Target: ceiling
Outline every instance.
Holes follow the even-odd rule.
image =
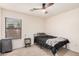
[[[42,11],[40,10],[32,12],[31,13],[30,9],[34,8],[38,7],[36,8],[41,8],[41,3],[0,3],[0,7],[3,8],[10,10],[24,13],[35,16],[43,17],[44,18],[53,16],[66,11],[76,8],[79,8],[79,3],[56,3],[45,10],[49,11],[48,12],[48,14],[46,14]]]

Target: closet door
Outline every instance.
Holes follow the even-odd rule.
[[[2,39],[2,53],[12,51],[12,40],[10,39]]]

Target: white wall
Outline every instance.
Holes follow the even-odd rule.
[[[20,48],[20,47],[24,47],[24,43],[25,33],[27,37],[31,37],[32,39],[32,45],[33,43],[33,34],[39,32],[44,32],[44,25],[43,27],[44,23],[44,20],[40,18],[28,15],[16,12],[8,10],[3,9],[2,12],[2,17],[1,15],[2,19],[0,20],[1,22],[0,23],[2,23],[0,27],[1,27],[2,32],[1,37],[4,38],[5,38],[5,17],[15,18],[18,19],[22,19],[22,39],[13,40],[12,44],[13,42],[13,49]]]
[[[69,45],[69,49],[73,50],[74,51],[79,52],[79,8],[66,12],[63,13],[50,18],[51,19],[47,19],[46,22],[46,32],[53,35],[58,36],[64,37],[69,39],[70,43]]]

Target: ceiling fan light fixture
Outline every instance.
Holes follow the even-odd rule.
[[[41,11],[45,14],[47,14],[48,13],[46,9],[44,9]]]

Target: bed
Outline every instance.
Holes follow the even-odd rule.
[[[48,35],[44,33],[37,33],[34,37],[34,43],[40,46],[41,47],[43,47],[51,50],[54,56],[55,56],[58,50],[65,45],[66,45],[66,49],[67,47],[68,42],[69,44],[69,40],[65,38],[59,37]]]

